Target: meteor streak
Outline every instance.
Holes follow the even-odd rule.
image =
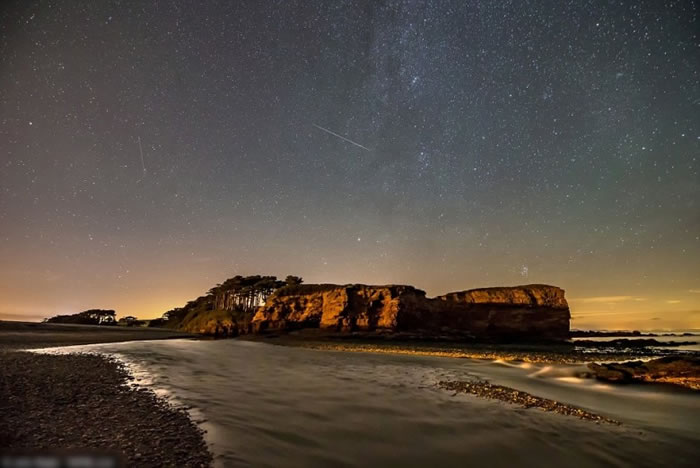
[[[142,167],[144,174],[147,172],[145,165],[142,148],[140,136],[138,136],[138,142],[140,153],[141,160],[142,164]]]
[[[136,183],[140,183],[146,178],[147,174],[147,170],[145,166],[145,164],[142,147],[140,136],[138,136],[138,142],[140,157],[142,165],[142,177],[137,180]]]
[[[313,126],[323,131],[339,138],[354,145],[367,151],[371,151],[370,149],[362,145],[347,138],[332,131],[315,124],[312,123]]]

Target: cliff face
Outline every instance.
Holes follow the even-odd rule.
[[[424,298],[425,293],[410,286],[322,285],[303,285],[297,287],[292,291],[281,291],[272,295],[253,317],[253,327],[255,332],[270,330],[285,330],[311,327],[337,331],[350,331],[359,330],[372,331],[380,329],[389,330],[397,330],[400,311],[416,297]]]
[[[252,320],[253,332],[284,331],[302,328],[316,328],[340,332],[358,331],[413,332],[432,335],[463,335],[479,337],[567,338],[569,329],[570,314],[563,290],[554,286],[540,285],[478,289],[451,293],[431,299],[422,291],[410,286],[393,285],[383,286],[353,285],[304,285],[293,288],[283,288],[268,298],[265,304],[258,309]]]
[[[523,285],[525,286],[507,287],[498,287],[475,289],[459,292],[449,293],[443,296],[438,296],[436,299],[474,304],[490,304],[519,305],[531,307],[548,307],[560,309],[568,309],[568,304],[564,296],[564,290],[555,286],[543,285]]]
[[[563,289],[547,285],[526,285],[522,286],[476,289],[439,296],[435,300],[444,302],[440,314],[442,326],[450,327],[451,324],[476,336],[517,336],[552,338],[568,338],[570,323],[570,313]]]

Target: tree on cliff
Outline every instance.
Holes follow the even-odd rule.
[[[249,323],[257,308],[264,303],[271,294],[283,287],[291,285],[299,285],[303,281],[301,277],[290,275],[283,281],[274,276],[251,275],[247,276],[236,275],[209,289],[207,294],[187,303],[184,307],[171,309],[162,315],[163,322],[169,327],[176,328],[182,328],[184,323],[199,319],[206,316],[211,315],[211,311],[226,311],[236,323]]]
[[[225,296],[231,300],[226,303],[232,304],[236,307],[245,311],[249,311],[253,310],[264,302],[271,293],[285,285],[283,281],[278,280],[276,276],[269,276],[253,275],[245,277],[238,275],[216,286],[208,291],[208,295],[217,298]]]
[[[299,285],[303,283],[303,279],[301,277],[292,275],[288,275],[285,279],[285,285],[290,286],[294,286]]]

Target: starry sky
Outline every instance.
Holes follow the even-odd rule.
[[[410,283],[433,295],[476,287],[538,283],[556,284],[567,291],[575,328],[700,329],[700,46],[697,4],[691,1],[313,1],[13,1],[0,6],[0,319],[29,320],[96,307],[117,309],[118,314],[151,318],[185,302],[234,274],[299,274],[308,282]]]

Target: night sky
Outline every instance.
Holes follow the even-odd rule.
[[[700,46],[697,3],[689,1],[405,1],[401,2],[279,1],[27,1],[3,2],[0,19],[0,319],[32,319],[98,307],[144,318],[156,317],[236,274],[299,274],[308,282],[411,283],[432,295],[483,286],[549,283],[566,289],[576,328],[700,328]]]

